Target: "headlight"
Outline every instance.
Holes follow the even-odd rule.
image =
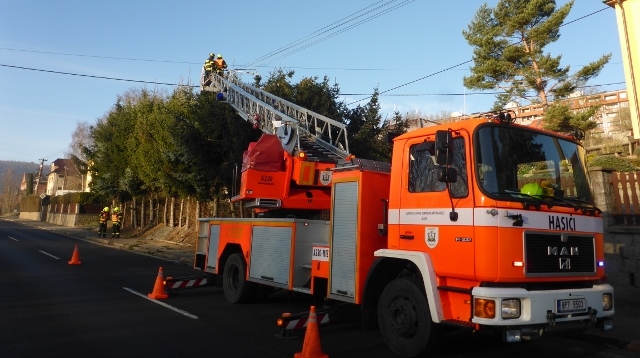
[[[609,311],[613,309],[613,294],[611,293],[604,293],[602,297],[602,303],[604,312],[605,311]]]
[[[519,318],[521,314],[521,303],[520,299],[515,298],[511,299],[506,299],[501,302],[501,317],[504,319],[512,319]]]

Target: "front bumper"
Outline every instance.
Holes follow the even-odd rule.
[[[546,332],[565,330],[581,330],[598,324],[604,330],[612,329],[612,318],[615,313],[615,305],[605,312],[603,304],[603,295],[607,293],[613,295],[613,288],[607,284],[600,284],[587,289],[548,290],[540,291],[530,291],[520,288],[477,287],[472,290],[473,298],[491,299],[496,301],[496,313],[494,318],[473,317],[472,322],[483,326],[501,330],[506,341],[515,341],[536,338]],[[520,299],[520,316],[516,318],[503,318],[500,309],[502,300]],[[584,303],[584,308],[580,310],[563,312],[559,307],[559,303],[567,300],[578,300]]]

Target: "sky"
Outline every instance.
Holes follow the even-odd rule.
[[[251,83],[254,73],[265,79],[278,68],[295,71],[293,84],[305,77],[327,77],[340,88],[341,98],[348,107],[366,104],[370,95],[379,88],[382,117],[391,117],[394,111],[426,115],[447,112],[476,113],[490,110],[495,95],[465,90],[462,77],[469,76],[473,49],[462,35],[482,4],[494,7],[498,1],[456,0],[303,0],[165,1],[116,0],[99,2],[79,0],[0,0],[0,160],[35,162],[45,159],[49,164],[58,158],[64,158],[79,123],[94,124],[112,109],[118,98],[130,90],[143,88],[171,91],[179,84],[198,85],[202,65],[209,53],[222,54],[231,69],[241,71],[243,81]],[[626,89],[615,12],[600,0],[577,0],[560,31],[560,39],[544,49],[554,55],[562,55],[562,65],[569,65],[573,72],[606,54],[613,56],[599,76],[588,83],[601,91]],[[557,0],[559,7],[567,0]]]

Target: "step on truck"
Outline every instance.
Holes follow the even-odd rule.
[[[510,114],[502,114],[416,129],[393,139],[392,162],[385,163],[345,157],[330,164],[314,162],[306,167],[302,148],[280,154],[279,166],[261,165],[257,156],[243,166],[243,183],[235,199],[255,206],[255,218],[200,218],[195,267],[221,279],[225,297],[231,304],[252,301],[274,288],[322,296],[331,301],[359,306],[364,326],[377,326],[390,350],[401,356],[418,357],[436,340],[432,339],[443,325],[478,331],[495,331],[508,343],[532,339],[554,331],[581,329],[596,325],[605,330],[613,328],[614,293],[605,276],[602,216],[594,203],[584,148],[571,136],[515,124]],[[289,186],[304,200],[291,201],[285,211]]]

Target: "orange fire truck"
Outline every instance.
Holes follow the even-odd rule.
[[[251,218],[200,218],[195,267],[221,278],[224,294],[231,304],[254,300],[266,287],[301,292],[360,306],[363,322],[378,326],[387,345],[394,353],[409,357],[420,355],[430,344],[430,338],[443,324],[476,330],[496,330],[508,342],[532,339],[555,330],[583,328],[594,325],[611,330],[614,311],[614,289],[606,283],[601,212],[594,204],[584,149],[574,137],[518,125],[506,114],[420,128],[394,138],[391,164],[347,157],[333,161],[315,158],[296,145],[292,151],[284,149],[292,138],[282,135],[283,127],[303,138],[304,121],[280,111],[278,120],[289,119],[246,151],[240,190],[234,199],[254,208],[257,215]],[[249,112],[233,102],[240,85],[217,77],[218,86],[225,98],[249,120],[269,115]],[[260,155],[276,152],[261,161]]]

